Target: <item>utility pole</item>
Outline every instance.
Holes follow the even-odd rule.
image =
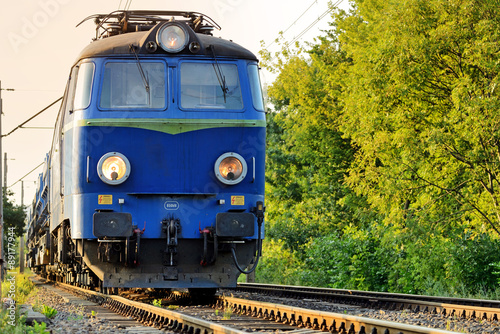
[[[25,267],[24,258],[24,254],[25,242],[24,244],[25,238],[25,234],[23,233],[20,237],[20,253],[19,258],[20,274],[24,273],[24,265]],[[21,207],[24,214],[24,181],[21,181]]]
[[[4,152],[4,180],[3,185],[4,185],[6,189],[7,187],[7,152]]]
[[[0,178],[0,282],[3,282],[4,276],[4,268],[3,239],[3,184]],[[3,111],[1,93],[2,90],[1,85],[1,80],[0,83],[0,175],[3,175],[1,170],[2,166],[1,160],[2,154],[2,128],[1,123]],[[1,289],[1,283],[0,286],[0,296],[2,292]]]
[[[4,243],[3,238],[4,233],[3,232],[4,221],[3,216],[3,199],[4,195],[3,191],[4,185],[0,177],[0,281],[3,281],[4,277],[4,270],[5,266],[3,250]],[[2,165],[1,160],[2,154],[2,128],[1,123],[3,113],[1,93],[2,90],[10,91],[14,91],[14,89],[5,89],[1,88],[1,80],[0,83],[0,175],[2,175]],[[0,285],[0,296],[1,294],[1,283]]]
[[[33,119],[52,106],[63,99],[61,97],[39,112],[6,134],[2,134],[2,130],[1,123],[3,113],[2,106],[1,90],[10,91],[15,91],[15,89],[9,88],[1,88],[1,80],[0,82],[0,284],[4,277],[5,263],[3,251],[3,225],[3,211],[4,185],[6,189],[7,180],[5,173],[4,177],[4,181],[2,182],[2,142],[2,138],[11,134]],[[5,171],[6,173],[7,167],[6,163],[7,157],[5,153]],[[0,286],[0,297],[2,292],[1,289],[1,283]],[[24,192],[24,187],[21,191]],[[23,193],[22,197],[23,199],[24,195]],[[5,183],[5,185],[2,184]]]

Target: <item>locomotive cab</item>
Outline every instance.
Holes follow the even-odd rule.
[[[32,243],[48,242],[50,255],[47,263],[36,263],[35,267],[41,272],[58,280],[86,286],[172,288],[214,288],[235,286],[239,273],[250,273],[257,266],[264,230],[265,113],[258,73],[258,62],[253,54],[235,43],[211,36],[211,30],[218,26],[204,15],[192,12],[117,11],[107,15],[91,16],[97,23],[96,40],[82,51],[73,67],[57,122],[49,161],[51,213],[45,238],[33,237]]]

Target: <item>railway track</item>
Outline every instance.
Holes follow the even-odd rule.
[[[340,303],[375,308],[394,310],[406,310],[416,312],[426,312],[434,314],[440,314],[445,316],[494,321],[498,321],[500,316],[500,301],[426,296],[374,292],[339,289],[316,288],[310,287],[278,285],[246,283],[240,283],[237,290],[248,292],[286,297],[299,298],[313,298],[334,303]]]
[[[238,298],[226,297],[218,302],[218,306],[224,308],[231,308],[240,313],[259,317],[273,321],[285,323],[302,328],[306,328],[326,332],[342,334],[366,334],[370,333],[374,334],[379,333],[390,334],[394,333],[401,334],[412,334],[423,333],[434,334],[455,333],[453,332],[429,328],[379,320],[336,313],[325,312],[270,303],[250,301]]]
[[[254,332],[263,332],[303,334],[325,332],[340,334],[448,334],[453,332],[429,328],[348,315],[321,311],[231,297],[218,297],[213,307],[219,310],[229,310],[232,315],[226,320],[212,316],[218,312],[212,308],[202,307],[181,307],[177,310],[168,309],[114,295],[107,295],[65,284],[57,283],[56,286],[82,296],[128,318],[132,318],[146,325],[170,332],[178,332],[194,334],[203,333],[226,333],[230,334]]]

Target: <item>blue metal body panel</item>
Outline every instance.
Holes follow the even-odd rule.
[[[130,128],[110,128],[78,127],[68,131],[65,138],[72,138],[79,144],[73,152],[70,166],[66,165],[66,178],[72,178],[71,187],[65,187],[65,213],[72,223],[73,238],[95,238],[92,234],[92,215],[98,210],[112,210],[118,212],[128,212],[132,214],[134,223],[141,229],[146,225],[146,232],[143,237],[160,238],[161,219],[173,216],[180,219],[183,227],[182,238],[200,238],[199,229],[214,225],[216,213],[231,210],[244,210],[248,212],[259,201],[263,201],[264,183],[264,165],[265,153],[262,147],[250,144],[252,138],[261,138],[264,134],[262,128],[221,128],[200,130],[174,135],[149,130]],[[244,142],[247,137],[246,154],[242,154],[249,167],[247,177],[238,185],[230,186],[219,183],[214,174],[214,163],[220,155],[226,152],[237,151],[240,143]],[[97,175],[97,162],[102,155],[114,151],[122,153],[129,159],[132,171],[128,180],[120,185],[116,186],[104,184]],[[93,131],[101,131],[109,134],[101,145],[95,146],[91,141]],[[99,195],[112,195],[113,204],[108,205],[99,204]],[[245,205],[231,205],[231,196],[245,196]],[[167,207],[166,202],[178,202],[178,207]],[[225,200],[225,205],[217,204],[220,199]],[[123,206],[118,203],[118,199],[124,199]],[[66,179],[64,184],[70,184],[70,180]]]
[[[172,22],[167,20],[144,32],[128,32],[93,42],[81,53],[72,69],[56,124],[51,151],[46,160],[46,167],[41,175],[31,212],[28,241],[30,265],[46,276],[58,277],[61,281],[88,287],[207,288],[235,286],[240,273],[257,263],[264,231],[264,204],[266,121],[258,85],[255,55],[234,43],[189,30],[190,47],[177,53],[170,53],[155,47],[156,35],[162,25],[186,25],[186,29],[198,29],[188,22]],[[109,154],[126,158],[129,172],[120,184],[111,171],[105,183],[98,174],[99,161]],[[228,156],[244,160],[246,175],[238,184],[239,178],[219,179],[214,169],[217,159]],[[139,92],[146,97],[144,104],[132,93]],[[226,86],[223,68],[227,70],[229,80]]]
[[[103,111],[96,108],[99,90],[93,89],[92,102],[89,108],[73,112],[64,125],[63,179],[64,189],[64,217],[70,221],[73,238],[93,239],[92,226],[92,215],[98,210],[109,210],[132,213],[133,223],[141,229],[145,227],[143,238],[161,238],[161,220],[173,216],[180,219],[182,227],[181,238],[201,238],[200,229],[214,225],[216,213],[234,210],[248,212],[255,206],[257,201],[264,201],[265,127],[265,114],[253,108],[248,85],[242,80],[242,89],[245,93],[244,109],[238,112],[216,111],[183,111],[177,105],[178,98],[170,98],[168,107],[163,111]],[[121,185],[108,185],[101,181],[97,173],[97,162],[107,152],[120,152],[129,159],[132,171],[128,180]],[[247,161],[248,174],[242,182],[236,185],[224,185],[215,178],[214,165],[218,157],[225,152],[237,152]],[[93,84],[99,83],[99,69],[106,63],[107,59],[93,59],[97,74]],[[248,61],[239,60],[238,64],[241,77],[245,78]],[[112,204],[99,204],[99,195],[112,195]],[[244,196],[244,205],[231,205],[231,196]],[[224,200],[225,204],[220,206],[218,200]],[[169,202],[178,207],[167,207]],[[124,204],[118,204],[119,199],[124,200]],[[169,64],[177,63],[169,58]]]

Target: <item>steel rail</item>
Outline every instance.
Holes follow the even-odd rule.
[[[435,329],[348,315],[307,309],[230,297],[220,297],[216,304],[218,308],[228,308],[235,313],[257,317],[276,322],[307,328],[313,331],[327,331],[332,333],[353,334],[381,333],[414,334],[450,334],[454,332]],[[217,334],[221,333],[232,334],[243,334],[247,332],[163,308],[114,295],[108,295],[62,283],[57,282],[56,286],[75,292],[101,304],[118,313],[135,319],[149,326],[187,333],[194,333]]]
[[[257,301],[253,301],[231,297],[224,297],[219,300],[218,307],[231,309],[237,313],[256,316],[262,318],[308,328],[315,330],[327,331],[333,333],[351,333],[356,334],[379,333],[418,334],[445,334],[458,333],[448,331],[393,322],[328,312],[312,310],[297,307],[293,307],[270,303]]]
[[[68,290],[73,291],[90,299],[96,300],[102,305],[106,305],[110,309],[123,315],[132,317],[137,320],[152,327],[168,329],[175,331],[181,331],[185,333],[225,334],[249,334],[240,330],[225,326],[170,310],[152,305],[130,300],[116,295],[108,295],[90,290],[84,289],[63,283],[57,282],[56,285]]]
[[[261,293],[271,293],[281,295],[291,295],[313,297],[324,300],[343,302],[353,301],[391,309],[400,310],[406,309],[416,312],[429,312],[434,314],[438,314],[468,318],[476,318],[484,320],[498,321],[500,313],[500,302],[491,300],[467,299],[455,298],[411,295],[339,289],[317,288],[311,287],[245,283],[239,283],[237,289],[250,292],[253,291]]]

